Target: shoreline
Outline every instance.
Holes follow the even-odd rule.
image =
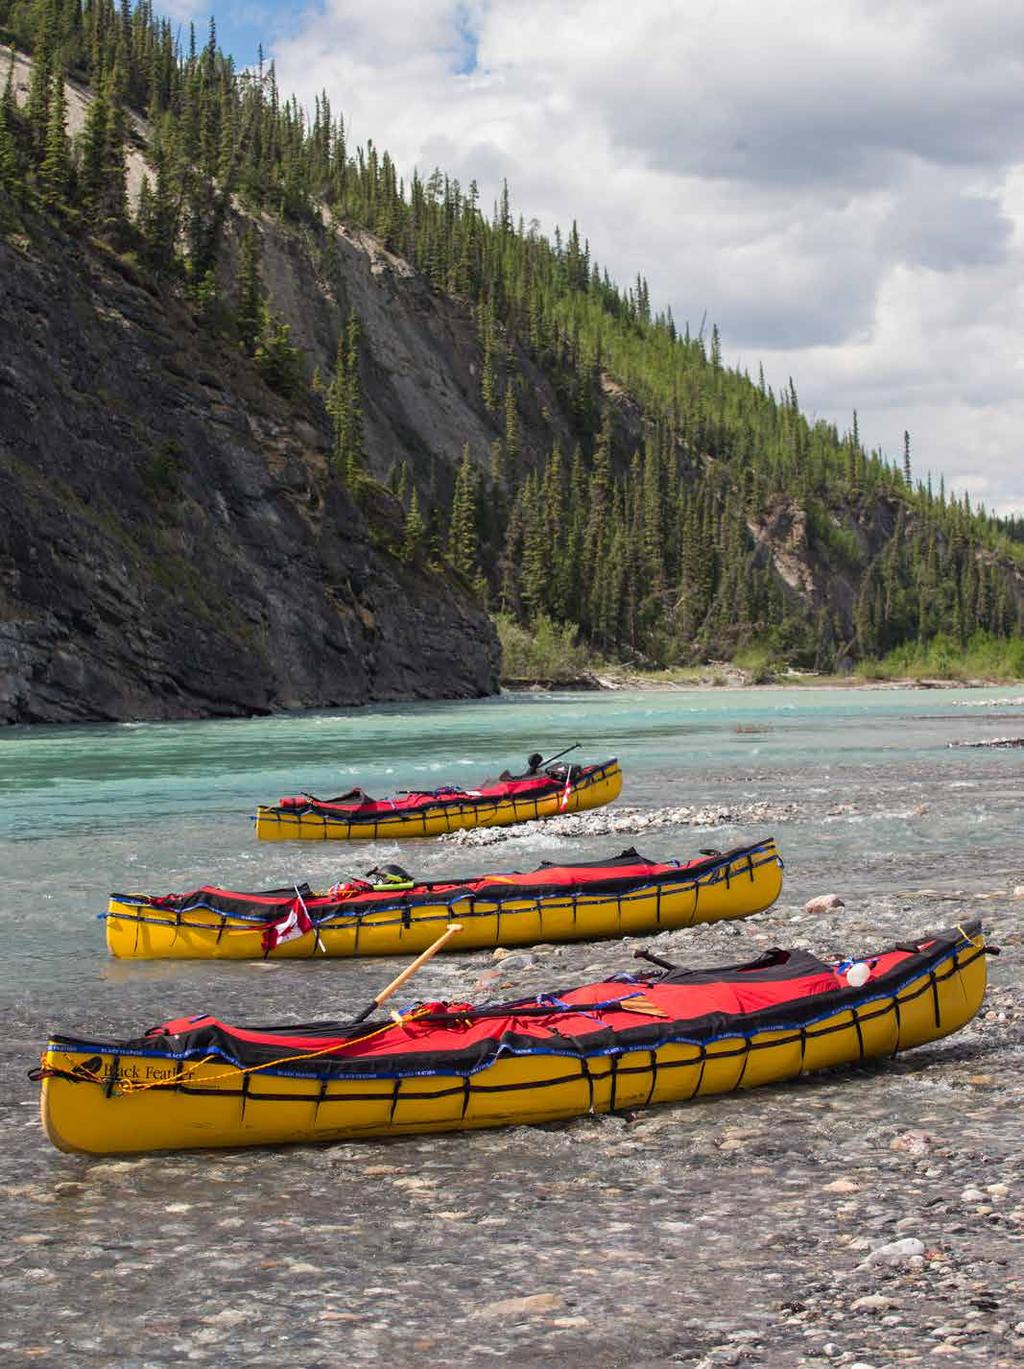
[[[510,678],[501,680],[500,691],[510,693],[650,691],[735,689],[792,690],[846,689],[883,690],[911,689],[935,690],[1005,688],[1024,689],[1024,680],[1017,679],[970,677],[963,680],[931,677],[867,678],[855,675],[818,675],[808,672],[789,672],[766,679],[755,679],[752,672],[739,667],[723,665],[712,673],[710,669],[697,675],[667,675],[663,673],[597,671],[562,679],[555,677]]]

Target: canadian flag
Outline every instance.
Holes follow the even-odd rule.
[[[263,932],[262,943],[264,954],[270,954],[277,946],[302,937],[313,930],[313,926],[301,898],[296,898],[286,914],[266,927]]]
[[[572,791],[571,779],[572,775],[572,767],[568,766],[566,770],[566,778],[565,785],[560,800],[559,807],[560,811],[565,811]]]

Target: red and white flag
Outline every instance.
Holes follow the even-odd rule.
[[[278,946],[306,935],[314,929],[301,898],[297,898],[284,916],[267,926],[263,931],[262,944],[264,953],[269,954]]]
[[[572,775],[572,767],[568,766],[566,770],[566,777],[565,786],[561,796],[559,805],[560,811],[565,811],[572,791],[571,779]]]

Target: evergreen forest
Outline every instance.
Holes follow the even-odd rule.
[[[847,431],[803,416],[793,379],[781,391],[725,363],[717,327],[683,328],[652,302],[645,278],[618,284],[598,264],[576,222],[547,238],[513,211],[507,187],[492,206],[442,171],[402,178],[386,150],[349,144],[344,119],[324,92],[308,111],[278,88],[272,63],[241,71],[219,47],[214,21],[202,37],[155,14],[147,0],[0,0],[0,40],[33,57],[30,89],[22,102],[0,63],[0,218],[9,233],[45,214],[67,232],[102,243],[190,301],[201,324],[222,330],[282,395],[313,388],[330,418],[334,439],[331,473],[358,497],[373,483],[362,451],[363,349],[360,321],[353,313],[342,323],[333,373],[316,375],[269,304],[256,234],[245,233],[229,287],[218,267],[231,214],[270,214],[296,230],[324,235],[334,220],[363,227],[473,315],[480,347],[479,398],[494,433],[488,460],[451,452],[452,479],[431,507],[413,464],[399,451],[386,478],[404,519],[403,557],[445,565],[494,610],[523,625],[553,622],[605,657],[658,666],[699,661],[756,646],[778,660],[821,670],[941,639],[963,649],[981,639],[1019,639],[1024,621],[1024,519],[997,519],[915,469],[909,434],[897,461],[864,448],[854,413]],[[571,423],[571,439],[527,457],[522,438],[527,362],[547,374]],[[815,587],[797,589],[779,573],[772,548],[783,544],[814,571]],[[80,133],[68,133],[65,80],[87,86],[93,98]],[[127,192],[126,153],[134,146],[153,169],[134,201]]]

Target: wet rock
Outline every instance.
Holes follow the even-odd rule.
[[[807,901],[803,907],[803,912],[810,915],[814,915],[845,907],[843,900],[837,894],[828,894],[815,897]]]
[[[907,1131],[895,1137],[890,1143],[890,1150],[906,1153],[912,1156],[921,1156],[927,1153],[933,1143],[932,1137],[924,1131]]]
[[[471,984],[470,995],[474,998],[498,984],[502,977],[502,972],[497,969],[488,969]]]
[[[531,967],[536,964],[536,957],[528,953],[514,953],[503,948],[497,948],[493,954],[493,958],[501,963],[502,975]]]
[[[861,1268],[877,1263],[898,1265],[917,1257],[923,1257],[925,1250],[925,1244],[918,1238],[905,1237],[885,1244],[874,1249],[862,1263]]]
[[[534,1316],[548,1312],[561,1310],[566,1304],[560,1295],[551,1293],[539,1293],[520,1297],[503,1299],[485,1304],[470,1314],[473,1318],[484,1319],[509,1318],[521,1316]]]

